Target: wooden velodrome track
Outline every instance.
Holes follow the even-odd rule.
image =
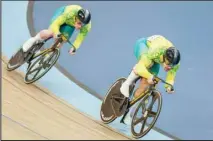
[[[6,67],[7,57],[2,56],[1,60],[2,64],[2,82],[1,86],[2,94],[2,112],[1,116],[2,122],[2,140],[11,139],[38,140],[76,140],[84,139],[93,140],[130,140],[131,138],[124,135],[94,119],[80,112],[71,105],[57,97],[46,89],[41,87],[37,83],[28,85],[23,82],[23,78],[24,74],[17,70],[10,72],[6,71]]]

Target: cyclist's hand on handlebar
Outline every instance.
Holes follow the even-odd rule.
[[[54,34],[54,39],[56,39],[60,38],[62,34],[60,33],[56,33],[58,34]]]
[[[76,50],[73,46],[69,51],[70,54],[73,55],[76,53]]]
[[[151,75],[153,76],[148,79],[147,80],[149,84],[157,84],[159,81],[159,79],[153,75]]]
[[[147,80],[149,84],[154,84],[156,82],[154,81],[155,77],[153,76],[148,79]]]
[[[174,93],[174,89],[170,86],[169,85],[166,89],[166,92],[170,94]]]

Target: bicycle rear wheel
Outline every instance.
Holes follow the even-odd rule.
[[[152,93],[147,94],[142,100],[139,104],[134,113],[131,124],[131,131],[134,138],[140,138],[147,134],[152,128],[155,124],[159,116],[162,106],[162,97],[160,92],[156,91],[152,91]],[[151,123],[148,123],[148,118],[153,118],[153,119]],[[154,105],[156,101],[158,104],[159,105],[155,106]],[[141,109],[143,111],[138,111]],[[148,100],[151,98],[151,101]],[[138,130],[139,130],[139,132],[135,131]],[[141,128],[139,127],[141,124]],[[145,126],[147,127],[145,130]],[[153,110],[156,109],[158,110]],[[150,101],[150,105],[149,103]],[[148,105],[150,106],[147,106]]]
[[[21,46],[16,53],[15,52],[13,56],[12,54],[12,56],[9,60],[7,64],[7,69],[8,71],[12,71],[18,68],[28,61],[33,55],[36,51],[37,51],[43,46],[44,42],[40,42],[35,44],[26,52],[23,52],[23,50]]]
[[[110,88],[107,93],[107,94],[104,99],[102,103],[101,108],[100,115],[103,122],[107,124],[112,122],[118,117],[122,115],[126,112],[128,105],[128,99],[125,98],[123,94],[121,94],[120,89],[120,88],[122,84],[126,79],[127,78],[119,78]],[[134,85],[131,85],[130,88],[130,92],[131,94],[134,88]]]
[[[34,61],[32,65],[31,65],[27,71],[27,72],[25,76],[24,81],[27,85],[28,84],[32,83],[36,81],[45,75],[54,65],[57,61],[60,55],[60,52],[58,48],[55,49],[50,51],[39,56],[37,60],[35,60],[35,63]],[[38,75],[41,71],[43,69],[45,70],[39,75]],[[33,74],[34,73],[36,74]]]
[[[125,78],[121,78],[117,80],[115,80],[117,81],[113,83],[113,84],[108,91],[107,94],[104,99],[101,106],[100,117],[101,115],[101,120],[106,124],[113,122],[117,117],[114,112],[114,111],[113,107],[114,108],[112,104],[113,96],[114,95],[118,92],[121,84],[122,83],[126,80]]]
[[[7,64],[7,69],[8,71],[12,71],[18,68],[25,63],[24,54],[23,50],[22,49],[22,48],[23,47],[19,48],[17,52],[13,54],[11,58],[9,60]]]

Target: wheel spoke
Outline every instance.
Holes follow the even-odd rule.
[[[154,104],[158,97],[156,94],[154,97],[152,95],[152,101],[149,106],[149,107],[147,108],[151,110],[153,105],[154,105]]]
[[[146,119],[143,117],[140,118],[136,119],[135,120],[133,123],[134,126],[138,124],[139,123],[140,123]]]
[[[53,52],[50,57],[49,56],[47,64],[49,64],[50,60],[52,59],[55,54]],[[46,62],[46,61],[45,60],[45,62]]]
[[[49,63],[52,58],[54,54],[52,53],[52,55],[48,59],[44,61],[44,57],[42,57],[41,61],[39,63],[41,62],[42,66],[40,67],[35,69],[39,71],[36,73],[36,75],[33,77],[33,80],[38,74],[41,71],[42,68],[45,68],[46,66],[45,65],[47,65]],[[49,62],[48,62],[49,61]],[[47,62],[48,62],[48,63]],[[39,70],[38,69],[39,69]],[[34,72],[34,71],[33,71]]]
[[[36,73],[33,78],[34,80],[40,71],[41,71],[42,67],[40,67],[40,68]]]
[[[50,66],[50,64],[49,64],[51,60],[54,56],[56,54],[52,53],[49,57],[48,55],[48,58],[44,61],[42,66],[43,66],[44,69],[47,69],[45,68]],[[44,55],[45,59],[47,56]],[[47,55],[47,54],[46,53],[46,55]]]
[[[47,53],[46,55],[45,53],[43,57],[44,59],[47,58],[43,63],[44,64],[48,64],[52,58],[52,57],[54,54],[52,52],[51,56]]]
[[[151,117],[155,117],[157,114],[157,112],[151,111],[149,111],[148,116]]]
[[[142,111],[143,115],[146,110],[145,100],[144,102],[143,100],[142,105]]]
[[[140,133],[141,135],[143,132],[146,124],[147,118],[147,117],[145,117],[144,121],[141,128]]]
[[[39,67],[38,67],[28,72],[30,74],[36,71],[36,70],[41,71],[39,70],[43,67],[41,66]],[[42,64],[43,63],[43,59],[45,58],[41,58],[41,59],[38,63],[38,64]]]
[[[32,74],[33,72],[37,71],[33,78],[34,79],[38,74],[41,70],[43,66],[40,66],[41,63],[42,65],[43,61],[44,58],[40,58],[42,59],[38,62],[39,66],[39,67],[36,68],[28,72],[28,74]]]
[[[28,72],[30,74],[31,74],[36,71],[38,70],[38,71],[43,67],[41,66],[36,68],[35,69]]]
[[[117,96],[113,96],[110,98],[118,100],[122,100],[125,99]]]
[[[115,96],[112,96],[113,101],[119,104],[120,105],[124,104],[125,101],[124,98],[119,97]]]

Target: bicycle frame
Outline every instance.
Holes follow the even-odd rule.
[[[43,50],[39,53],[38,54],[34,54],[31,58],[30,60],[32,60],[40,56],[41,55],[42,55],[53,50],[54,48],[55,50],[58,46],[58,44],[60,44],[62,42],[59,38],[51,47]]]
[[[129,109],[131,107],[141,99],[147,95],[147,94],[151,92],[150,88],[143,93],[145,94],[142,94],[136,98],[134,98],[134,99],[130,101],[130,103],[128,107]]]
[[[171,86],[173,89],[173,86],[162,79],[156,76],[155,77],[155,83],[148,88],[144,93],[145,94],[142,94],[136,98],[130,101],[130,103],[128,107],[129,109],[131,107],[141,99],[146,96],[146,95],[154,90],[155,90],[155,88],[159,81],[160,81],[166,84]]]
[[[173,86],[162,79],[156,76],[155,77],[154,83],[155,81],[155,83],[148,88],[144,93],[145,94],[142,94],[136,98],[131,100],[128,106],[127,105],[127,109],[130,109],[132,106],[148,94],[152,92],[154,90],[156,90],[156,86],[158,83],[160,81],[166,84],[171,86],[173,89]],[[128,112],[128,110],[124,113],[124,114],[121,120],[122,122],[123,120],[126,116]],[[134,82],[136,83],[138,80],[138,79]]]
[[[54,49],[58,48],[58,44],[63,43],[61,42],[65,41],[70,44],[70,45],[74,47],[74,45],[62,34],[61,34],[59,39],[57,39],[55,43],[49,48],[43,50],[38,54],[34,54],[30,59],[30,61],[38,57],[39,56],[51,51]],[[48,40],[51,38],[47,39],[43,42],[43,44]],[[63,36],[64,38],[67,40],[63,40]]]

